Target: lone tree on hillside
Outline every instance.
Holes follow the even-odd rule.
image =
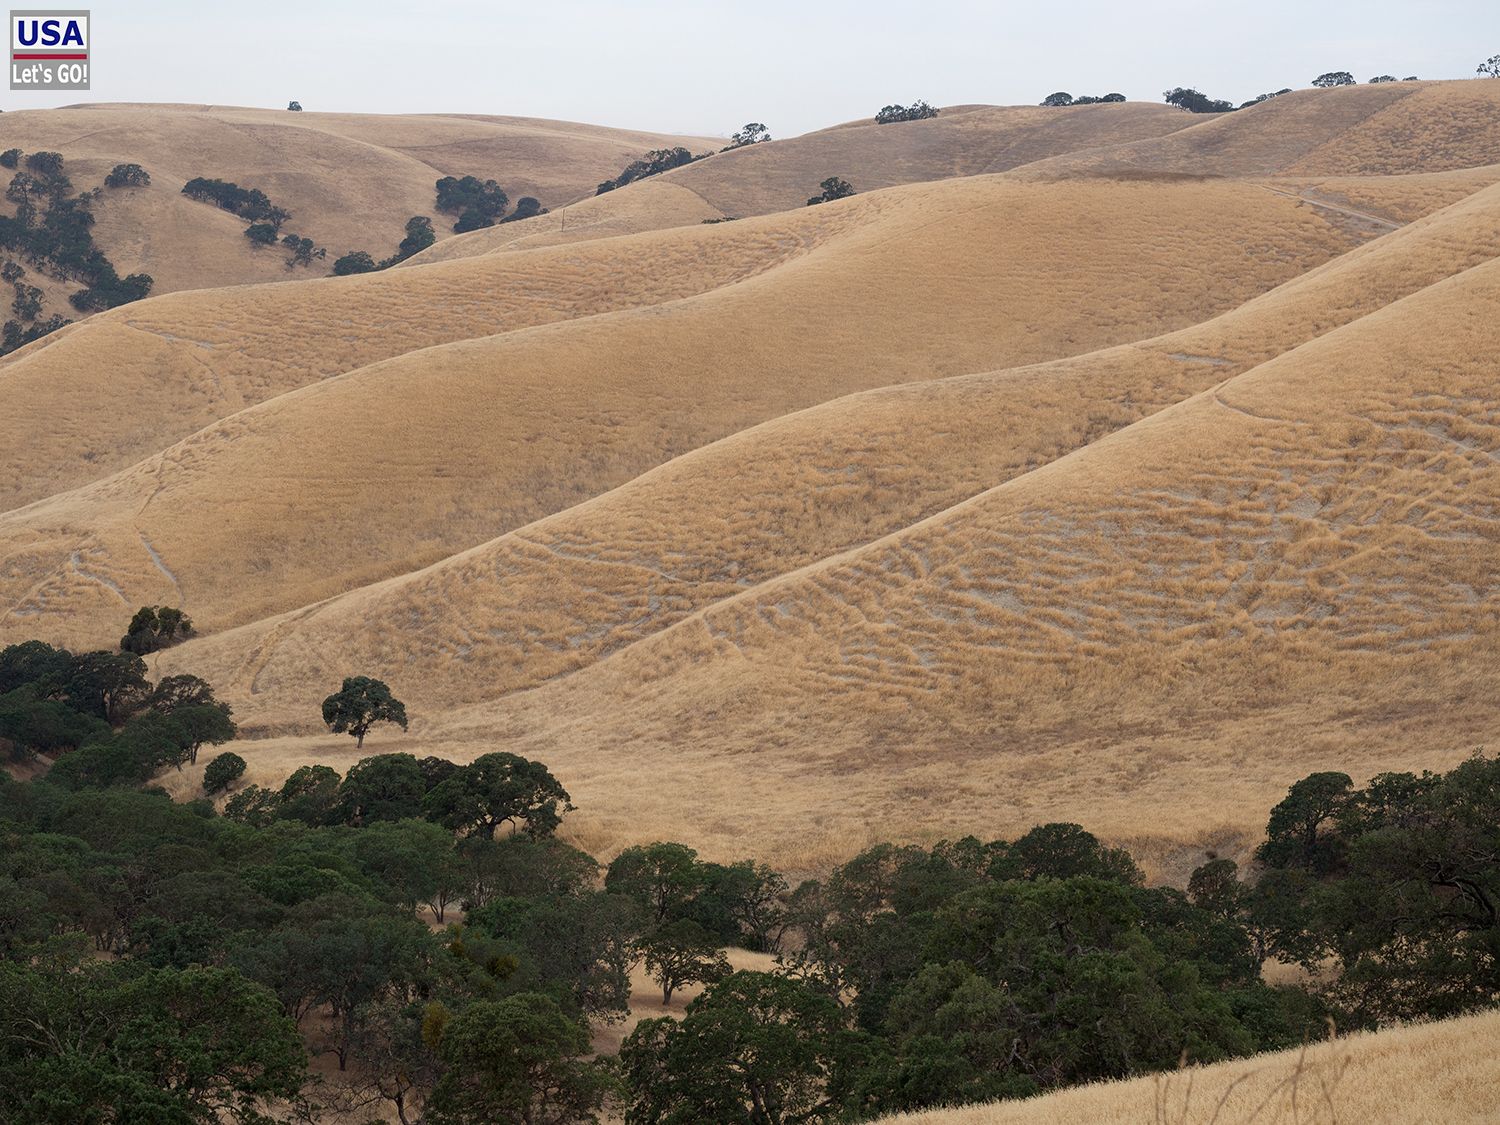
[[[150,175],[137,163],[122,163],[115,165],[104,181],[105,186],[111,188],[133,187],[148,186],[150,182]]]
[[[747,124],[741,129],[731,135],[729,144],[724,151],[766,141],[770,141],[772,137],[764,123],[753,122]]]
[[[1477,75],[1483,77],[1500,78],[1500,54],[1496,54],[1480,64],[1476,71]]]
[[[809,206],[844,198],[854,195],[856,191],[849,183],[841,178],[835,176],[824,179],[819,186],[823,189],[821,194],[810,197],[807,202]]]
[[[1393,83],[1398,81],[1397,77],[1387,74],[1371,77],[1367,84],[1374,84]]]
[[[348,733],[355,737],[357,747],[362,748],[363,740],[372,725],[378,722],[391,722],[406,730],[408,723],[404,704],[393,696],[388,686],[380,680],[360,676],[345,678],[340,690],[326,698],[322,705],[322,718],[333,733]]]
[[[884,106],[876,115],[874,120],[878,124],[886,124],[926,119],[938,116],[939,110],[922,100],[918,100],[908,107],[895,104]]]
[[[1346,71],[1324,73],[1312,81],[1313,86],[1319,88],[1328,88],[1353,85],[1357,84],[1352,74]]]
[[[1073,98],[1071,94],[1067,92],[1059,91],[1049,95],[1039,104],[1044,107],[1065,107],[1073,104]]]
[[[289,102],[287,109],[291,111],[301,112],[303,108],[300,102],[296,100],[293,100]]]

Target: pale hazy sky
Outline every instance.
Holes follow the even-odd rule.
[[[1156,100],[1168,86],[1187,85],[1238,103],[1267,90],[1302,86],[1325,70],[1351,70],[1360,81],[1381,73],[1467,79],[1481,60],[1500,51],[1500,0],[1148,0],[1141,2],[970,0],[760,0],[756,3],[668,0],[572,0],[490,3],[456,0],[422,5],[341,0],[265,0],[232,6],[207,0],[136,0],[91,5],[93,90],[87,95],[4,92],[0,108],[19,109],[81,101],[178,101],[282,107],[293,97],[311,111],[515,113],[654,130],[720,135],[757,119],[781,137],[868,115],[887,102],[1034,104],[1054,90]]]

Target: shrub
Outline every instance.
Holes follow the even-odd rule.
[[[807,202],[809,206],[844,198],[854,195],[857,191],[846,181],[836,176],[827,178],[820,183],[822,190],[821,194],[810,197]]]
[[[1273,92],[1264,93],[1242,104],[1239,108],[1244,109],[1271,100],[1275,98],[1292,92],[1291,88],[1284,88]]]
[[[368,252],[360,250],[349,252],[335,260],[332,271],[334,275],[340,276],[372,272],[379,268],[377,264]]]
[[[12,306],[14,312],[21,321],[34,321],[40,312],[43,300],[43,294],[41,289],[35,286],[16,284],[15,289],[15,295]]]
[[[167,647],[186,639],[193,631],[192,619],[180,609],[163,606],[147,606],[138,610],[128,626],[127,633],[120,641],[120,650],[138,655],[145,655]]]
[[[1164,97],[1166,102],[1194,113],[1220,113],[1233,111],[1235,107],[1227,101],[1209,98],[1196,89],[1179,87],[1165,92]]]
[[[879,110],[874,119],[877,124],[886,124],[920,120],[937,117],[939,110],[922,100],[918,100],[908,107],[897,104],[888,105]]]
[[[286,262],[287,268],[291,269],[299,265],[310,265],[313,259],[323,259],[326,255],[326,249],[316,246],[312,239],[287,233],[282,239],[282,244],[290,252]]]
[[[406,236],[399,245],[395,258],[382,264],[387,265],[408,258],[431,246],[436,241],[430,218],[423,216],[414,216],[407,221],[405,228]]]
[[[632,182],[668,171],[674,168],[688,164],[702,157],[695,157],[685,148],[679,146],[670,149],[652,150],[630,164],[614,179],[605,181],[598,186],[595,194],[603,194]]]
[[[64,161],[62,155],[56,152],[35,152],[25,158],[25,165],[31,171],[42,177],[53,178],[62,175]]]
[[[499,221],[503,223],[518,221],[548,213],[548,209],[541,206],[535,197],[525,196],[517,201],[514,211]]]
[[[246,760],[232,752],[226,752],[218,755],[208,762],[204,772],[203,787],[206,794],[212,795],[222,792],[244,775],[246,768]]]
[[[148,186],[150,182],[150,175],[139,164],[131,163],[116,164],[104,181],[105,186],[111,188],[134,187]]]
[[[720,151],[726,151],[772,140],[771,136],[766,126],[758,121],[747,124],[730,136],[730,144]]]
[[[490,226],[503,214],[509,202],[507,195],[493,179],[482,181],[470,174],[460,178],[449,176],[436,180],[436,210],[459,215],[453,229],[458,233]]]

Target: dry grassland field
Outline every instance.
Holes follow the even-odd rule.
[[[113,649],[139,606],[180,606],[196,625],[190,639],[146,658],[152,677],[198,674],[233,708],[248,783],[277,788],[298,768],[397,752],[462,762],[499,750],[545,762],[576,804],[559,835],[606,863],[629,846],[674,839],[726,864],[751,855],[793,878],[821,877],[873,843],[1015,838],[1044,821],[1075,822],[1136,856],[1148,883],[1182,887],[1205,858],[1251,861],[1273,806],[1309,772],[1445,771],[1500,746],[1500,81],[1466,80],[1298,90],[1235,113],[1200,115],[1144,101],[1056,108],[965,105],[889,126],[863,121],[735,149],[596,195],[594,187],[650,148],[714,152],[724,141],[512,117],[301,113],[200,105],[83,105],[0,115],[0,149],[59,151],[78,191],[127,160],[150,170],[151,186],[104,193],[92,236],[120,271],[153,275],[152,296],[84,317],[49,280],[46,307],[76,321],[0,358],[0,647],[36,639],[78,651]],[[1027,1099],[890,1118],[893,1124],[1500,1121],[1500,1021],[1486,1014]],[[199,175],[263,189],[329,256],[298,270],[240,235],[246,220],[180,193]],[[434,180],[471,174],[539,200],[549,213],[456,235],[433,203]],[[353,675],[379,677],[405,703],[410,727],[376,726],[362,746],[324,725],[320,701]],[[354,248],[390,256],[415,215],[433,215],[436,243],[387,270],[331,277],[332,260]],[[602,1030],[594,1046],[612,1052],[641,1016],[676,1014],[638,980],[631,1021]],[[199,798],[208,754],[158,780],[178,800]],[[853,197],[803,206],[833,171],[855,185]]]

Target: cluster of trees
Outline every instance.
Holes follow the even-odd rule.
[[[1101,96],[1081,96],[1076,98],[1066,92],[1055,92],[1043,100],[1040,104],[1045,107],[1061,107],[1099,104],[1122,103],[1126,101],[1125,95],[1118,93],[1111,93]]]
[[[1213,99],[1193,88],[1178,87],[1167,91],[1163,95],[1166,103],[1194,113],[1221,113],[1233,111],[1236,107],[1230,102],[1220,99]]]
[[[815,205],[848,197],[856,194],[856,190],[847,181],[835,176],[824,179],[820,184],[821,192],[809,198],[807,202],[808,206]]]
[[[251,784],[238,792],[225,804],[225,816],[242,823],[262,828],[279,820],[292,820],[311,826],[362,826],[394,820],[426,820],[456,835],[493,838],[502,827],[535,838],[550,836],[571,806],[568,794],[544,766],[509,753],[495,751],[462,766],[432,756],[421,760],[402,752],[362,758],[343,776],[327,765],[306,765],[293,772],[278,790]],[[433,909],[441,919],[442,901],[435,901]]]
[[[1458,1014],[1500,999],[1500,761],[1476,757],[1443,775],[1383,774],[1361,788],[1339,772],[1304,777],[1272,811],[1251,879],[1218,857],[1194,871],[1185,891],[1146,886],[1133,857],[1072,824],[1045,824],[1012,841],[953,840],[929,848],[883,844],[798,887],[762,863],[709,863],[681,843],[628,847],[606,867],[555,838],[571,800],[544,764],[498,752],[465,764],[395,753],[364,758],[343,776],[321,764],[300,768],[277,790],[241,788],[219,816],[207,800],[174,803],[137,770],[79,769],[91,746],[147,745],[193,708],[217,708],[210,685],[185,675],[150,686],[134,653],[73,654],[31,641],[0,651],[0,738],[36,749],[35,731],[78,727],[50,771],[32,783],[0,779],[0,1117],[50,1121],[103,1119],[125,1104],[141,1119],[251,1122],[316,1113],[319,1097],[368,1116],[381,1101],[403,1122],[466,1125],[499,1120],[591,1122],[608,1103],[632,1125],[854,1121],[901,1110],[1009,1097],[1299,1044],[1339,1027]],[[632,967],[643,964],[668,1003],[682,987],[704,986],[679,1019],[642,1020],[613,1059],[592,1058],[591,1029],[626,1016]],[[349,730],[396,700],[354,679],[329,699]],[[361,1065],[331,1093],[309,1082],[307,1049]],[[1319,968],[1308,986],[1267,986],[1260,974],[1266,956]],[[207,764],[205,791],[234,788],[246,763],[230,751]],[[772,972],[733,971],[726,945],[775,953]]]
[[[194,632],[191,618],[179,608],[163,606],[143,607],[135,613],[120,644],[121,651],[144,655],[155,652],[187,639]]]
[[[1290,87],[1271,92],[1262,94],[1236,107],[1229,101],[1210,98],[1196,89],[1178,87],[1163,93],[1166,102],[1196,113],[1223,113],[1251,107],[1293,91]],[[1356,79],[1347,70],[1322,74],[1312,81],[1312,86],[1319,88],[1330,88],[1357,84]],[[1376,84],[1399,81],[1393,75],[1381,75],[1369,79],[1370,83]],[[1077,102],[1054,102],[1050,99],[1042,104],[1081,104]],[[1418,81],[1417,76],[1410,76],[1400,81]],[[1055,94],[1051,98],[1059,98],[1067,95]],[[1111,100],[1112,95],[1100,100]]]
[[[452,229],[457,233],[493,226],[509,205],[509,197],[494,179],[482,181],[471,175],[460,177],[446,176],[436,181],[436,210],[459,216]]]
[[[122,163],[114,166],[104,181],[104,186],[113,189],[148,186],[150,182],[150,175],[141,165],[134,163]]]
[[[684,147],[679,146],[673,148],[649,151],[642,157],[632,162],[617,176],[598,185],[595,195],[600,195],[639,180],[706,158],[707,154],[695,156]]]
[[[273,204],[267,195],[259,189],[241,187],[234,183],[214,178],[196,177],[183,186],[181,193],[196,201],[211,203],[242,218],[266,223],[278,232],[284,222],[292,216],[290,212]]]
[[[202,746],[226,743],[237,734],[229,706],[217,700],[210,685],[193,675],[171,675],[152,685],[142,658],[133,652],[99,651],[75,654],[34,640],[0,650],[0,746],[14,762],[56,757],[48,776],[55,785],[73,788],[145,784],[163,768],[195,763]]]
[[[316,245],[312,239],[291,233],[282,234],[283,224],[293,216],[289,211],[272,203],[261,189],[243,188],[231,182],[212,178],[196,177],[184,185],[182,193],[197,201],[210,203],[250,221],[243,233],[251,243],[260,246],[274,246],[280,243],[288,253],[286,264],[288,269],[326,258],[326,249]]]
[[[921,99],[908,106],[893,104],[882,107],[873,118],[877,124],[886,124],[927,119],[938,116],[939,110]]]
[[[437,240],[430,217],[424,216],[412,216],[405,225],[405,235],[394,254],[377,262],[368,251],[352,250],[335,260],[332,273],[339,276],[366,273],[388,268],[416,254],[432,245]]]
[[[108,258],[93,242],[92,229],[96,221],[91,206],[102,195],[102,188],[76,194],[65,170],[63,157],[57,152],[24,153],[15,147],[0,154],[0,166],[17,170],[6,189],[6,198],[15,205],[13,216],[0,216],[0,248],[25,257],[35,268],[61,280],[81,282],[85,287],[69,295],[70,303],[82,313],[94,312],[145,297],[154,280],[143,272],[121,278]],[[71,322],[58,314],[42,319],[43,293],[38,287],[19,284],[24,271],[18,263],[7,262],[16,293],[12,308],[14,318],[6,321],[0,339],[0,354],[5,354]],[[105,182],[115,179],[128,185],[148,175],[136,165],[117,165]]]

